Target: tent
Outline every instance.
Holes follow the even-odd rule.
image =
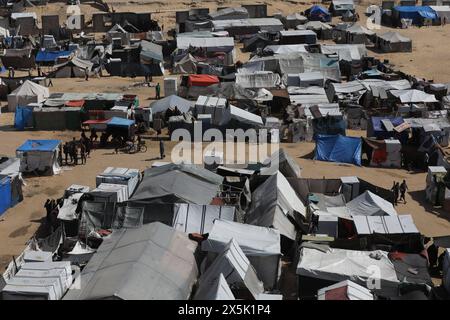
[[[172,74],[195,74],[197,71],[197,65],[198,61],[189,53],[182,58],[177,62],[174,63]]]
[[[150,105],[153,114],[155,114],[161,112],[165,112],[170,109],[172,109],[173,110],[176,106],[181,113],[186,113],[194,106],[193,102],[182,98],[176,95],[171,95],[165,98],[152,102]]]
[[[345,280],[339,283],[320,289],[318,292],[318,300],[374,300],[373,294],[368,289],[349,280]]]
[[[130,200],[131,202],[144,203],[180,203],[209,204],[217,194],[223,178],[203,168],[197,167],[193,165],[176,165],[170,164],[159,167],[151,168],[144,171],[144,175],[141,182]]]
[[[79,277],[80,288],[74,286],[63,299],[70,300],[117,299],[124,300],[185,300],[190,298],[192,288],[197,278],[198,272],[194,254],[197,246],[195,242],[191,241],[185,233],[177,231],[159,222],[155,222],[137,229],[126,229],[116,230],[111,236],[104,240]]]
[[[353,219],[358,235],[382,234],[386,235],[395,234],[418,234],[419,232],[417,228],[414,223],[413,219],[411,215],[405,215],[401,215],[383,216],[378,216],[354,215]]]
[[[347,208],[352,216],[396,216],[397,214],[396,210],[390,202],[373,193],[369,191],[366,191],[354,199],[347,203]]]
[[[38,63],[55,63],[58,58],[71,56],[71,55],[73,51],[56,51],[40,50],[36,55],[35,61]]]
[[[423,19],[427,19],[436,20],[437,16],[436,12],[429,6],[395,6],[393,9],[393,16],[397,18],[399,22],[402,19],[411,19],[414,25],[421,25],[423,20]]]
[[[10,112],[14,112],[17,105],[25,106],[31,103],[38,103],[42,102],[49,97],[49,89],[45,87],[28,80],[26,80],[21,86],[12,92],[8,96],[8,109]]]
[[[188,78],[188,85],[189,87],[196,86],[204,87],[219,83],[219,80],[217,76],[202,74],[204,75],[189,75]]]
[[[378,36],[378,47],[384,52],[412,52],[412,43],[411,39],[403,36],[397,32],[387,32]]]
[[[227,283],[232,287],[238,289],[240,291],[246,290],[248,293],[243,296],[237,298],[254,299],[260,294],[264,292],[264,288],[263,283],[259,280],[254,268],[250,260],[236,239],[230,238],[220,249],[217,256],[212,263],[201,276],[199,279],[199,287],[204,290],[207,289],[217,281],[221,274],[225,274]],[[201,291],[197,294],[201,297],[205,293]]]
[[[230,241],[233,240],[239,245],[245,255],[250,261],[257,273],[259,279],[263,281],[265,289],[271,289],[275,288],[279,277],[279,262],[281,254],[280,241],[280,234],[277,230],[229,221],[221,220],[215,220],[212,228],[209,233],[208,238],[202,242],[202,250],[213,253],[219,253],[226,249]]]
[[[220,275],[214,277],[211,281],[205,281],[201,283],[197,290],[195,295],[194,300],[236,300],[225,278],[223,273],[218,274]]]
[[[299,166],[291,156],[282,148],[272,153],[270,157],[264,161],[264,167],[261,168],[260,173],[262,175],[271,175],[276,174],[278,170],[284,177],[289,178],[296,178],[300,177],[301,172],[301,168]]]
[[[390,93],[395,97],[399,99],[403,103],[429,103],[438,102],[438,101],[433,94],[428,94],[422,91],[416,89],[412,89],[410,90],[391,90]]]
[[[332,0],[331,4],[330,5],[330,11],[333,15],[334,16],[340,16],[344,17],[349,11],[352,15],[355,11],[355,7],[354,0]]]
[[[36,172],[36,171],[51,175],[59,173],[60,169],[58,161],[60,140],[28,140],[16,150],[17,157],[20,159],[20,172]]]
[[[317,140],[316,138],[315,160],[327,161],[336,162],[349,163],[361,166],[361,148],[362,144],[360,138],[352,137],[348,137],[340,135],[318,135]]]
[[[318,5],[315,5],[305,11],[305,13],[309,20],[312,21],[330,22],[331,20],[331,15],[327,9],[323,7]]]
[[[306,218],[306,209],[304,205],[298,197],[296,193],[287,180],[279,171],[271,176],[252,193],[252,199],[251,206],[245,217],[246,222],[250,224],[267,227],[272,227],[278,230],[282,235],[291,240],[295,240],[296,233],[294,225],[291,220],[301,223],[301,219]]]
[[[230,37],[203,37],[179,36],[176,38],[177,44],[178,49],[186,50],[190,48],[206,48],[208,52],[230,52],[234,50],[234,38]]]
[[[231,120],[231,116],[230,107],[226,99],[212,96],[206,96],[200,95],[195,104],[195,114],[200,115],[206,114],[207,115],[211,115],[211,123],[215,125],[225,125]]]
[[[286,16],[284,24],[287,30],[288,29],[293,29],[297,27],[299,25],[301,25],[307,22],[308,21],[307,17],[304,16],[298,13],[294,13]]]
[[[225,8],[209,14],[212,20],[221,20],[240,19],[247,19],[249,18],[249,14],[246,8],[242,7],[237,7],[235,8]]]
[[[388,116],[383,116],[379,117],[371,117],[371,118],[368,124],[367,131],[367,137],[374,137],[377,139],[387,139],[393,137],[395,133],[394,128],[399,126],[405,122],[402,117]]]
[[[12,196],[11,187],[11,177],[7,176],[0,175],[0,216],[7,210],[12,206],[12,201],[11,194]]]
[[[272,88],[276,88],[280,85],[281,81],[279,74],[265,71],[250,73],[236,73],[236,83],[244,88],[253,89],[265,88],[268,89]]]
[[[128,190],[128,194],[131,196],[136,188],[139,182],[140,178],[140,173],[138,169],[108,167],[100,174],[96,176],[96,186],[98,187],[100,184],[105,183],[113,184],[126,185]]]
[[[300,257],[296,272],[299,277],[299,283],[300,297],[308,296],[317,294],[317,290],[323,287],[323,283],[327,283],[327,285],[335,284],[341,281],[350,280],[360,285],[365,286],[375,281],[375,278],[380,280],[380,289],[375,289],[375,292],[398,292],[399,281],[393,264],[388,257],[388,252],[379,250],[373,251],[365,251],[349,250],[333,248],[327,248],[323,250],[312,248],[303,247],[300,252]],[[375,277],[372,270],[378,270]]]
[[[33,127],[33,111],[34,107],[32,106],[17,106],[15,111],[14,126],[15,128],[19,130],[23,130],[27,127]]]
[[[74,57],[66,62],[61,64],[55,65],[56,70],[54,74],[55,78],[84,78],[86,73],[86,68],[88,71],[88,73],[92,72],[93,64],[91,61],[81,59],[78,57]]]

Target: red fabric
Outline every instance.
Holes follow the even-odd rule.
[[[217,76],[209,75],[205,75],[199,74],[201,75],[189,75],[188,80],[188,85],[191,86],[208,86],[219,83],[219,79]]]
[[[74,101],[69,101],[65,103],[65,106],[70,107],[82,107],[84,105],[85,101],[83,100],[72,100]]]
[[[401,252],[396,251],[394,252],[389,253],[389,256],[391,260],[403,260],[403,259],[406,255],[406,253],[403,253]]]
[[[325,292],[325,300],[349,300],[347,293],[347,286],[343,286],[338,288],[329,290],[330,291]]]
[[[218,198],[220,197],[216,197],[214,198],[213,198],[210,204],[211,205],[215,205],[224,206],[225,204],[223,200],[224,199]]]
[[[377,164],[385,162],[387,159],[387,153],[385,149],[376,149],[378,150],[374,150],[372,156],[372,161]]]
[[[109,121],[107,120],[88,120],[84,122],[83,121],[83,125],[99,124],[107,123]]]

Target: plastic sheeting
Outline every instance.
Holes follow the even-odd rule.
[[[34,107],[18,106],[17,106],[15,111],[14,126],[15,128],[19,130],[23,130],[27,127],[32,127],[33,125],[33,111]]]
[[[397,234],[420,233],[415,225],[411,215],[399,215],[397,216],[354,216],[353,219],[358,235],[366,235],[375,233],[380,234]]]
[[[374,275],[370,270],[376,267],[379,272],[377,276],[381,277],[381,287],[384,282],[395,285],[400,284],[393,264],[388,257],[388,253],[380,250],[374,251],[362,251],[338,249],[331,248],[324,252],[316,249],[302,248],[298,265],[297,266],[297,275],[332,281],[337,281],[350,280],[364,285],[368,279],[374,279]]]
[[[5,177],[0,176],[0,216],[7,210],[11,207],[12,203],[12,201],[11,194],[12,196],[11,187],[11,178],[7,176]]]
[[[217,276],[210,282],[204,281],[198,288],[194,300],[236,300],[222,272]]]
[[[331,136],[327,135],[318,135],[316,142],[315,159],[316,160],[346,163],[349,163],[361,166],[361,151],[362,143],[360,138],[352,137],[348,137],[340,135],[335,135]]]
[[[347,203],[347,207],[349,211],[352,216],[395,216],[398,214],[392,204],[379,196],[369,191],[368,190],[351,201]]]
[[[194,255],[197,246],[195,242],[189,240],[186,234],[175,230],[163,224],[156,222],[137,229],[122,229],[114,232],[109,238],[105,239],[82,272],[80,278],[81,289],[74,287],[65,295],[66,300],[118,299],[127,300],[185,300],[190,297],[192,288],[197,278],[198,272]]]
[[[189,111],[194,105],[195,104],[191,101],[187,100],[175,95],[171,95],[169,96],[164,98],[153,102],[149,105],[152,109],[152,113],[155,114],[159,112],[164,112],[168,110],[169,109],[173,109],[176,107],[180,112],[185,113]]]

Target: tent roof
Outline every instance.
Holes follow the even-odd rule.
[[[411,215],[400,215],[396,216],[354,216],[353,220],[355,224],[358,235],[364,235],[376,233],[379,234],[393,234],[416,233],[420,233],[414,223],[413,219]]]
[[[177,37],[177,49],[188,49],[189,47],[206,48],[218,48],[218,50],[223,47],[226,51],[230,49],[234,49],[234,38],[230,37],[191,37],[183,36],[181,37]]]
[[[50,96],[49,95],[49,89],[36,83],[29,80],[26,80],[22,85],[13,91],[10,95],[23,96],[33,96],[42,95],[46,97]]]
[[[361,148],[362,146],[361,139],[356,137],[350,137],[339,135],[318,135],[316,140],[316,144],[315,159],[318,160],[336,162],[347,163],[351,163],[356,165],[361,166]]]
[[[152,102],[150,105],[154,114],[167,111],[168,109],[172,109],[176,106],[182,113],[186,113],[187,112],[194,106],[194,102],[184,99],[176,95],[171,95],[165,98]]]
[[[390,260],[387,252],[379,250],[375,251],[365,251],[349,250],[330,248],[325,252],[316,249],[308,248],[302,248],[301,250],[299,262],[297,266],[297,274],[303,276],[332,281],[352,280],[360,284],[364,283],[369,278],[374,276],[371,272],[375,266],[381,271],[377,274],[385,281],[397,285],[399,281],[393,264]]]
[[[175,230],[159,222],[155,222],[136,229],[125,229],[115,230],[110,237],[104,240],[81,274],[81,289],[73,289],[67,294],[66,299],[86,300],[97,299],[117,298],[125,300],[184,300],[189,298],[193,286],[196,280],[198,272],[194,255],[197,246],[195,242],[188,239],[187,234]]]
[[[345,280],[333,285],[323,288],[318,291],[318,300],[374,300],[373,294],[368,289],[349,280]]]
[[[355,34],[360,34],[373,35],[376,33],[358,24],[353,24],[352,26],[346,29],[347,32]]]
[[[194,300],[236,300],[222,272],[211,282],[204,281],[200,285],[197,290]]]
[[[379,38],[392,43],[407,42],[411,42],[411,39],[401,35],[401,34],[397,32],[393,32],[389,31],[391,32],[387,32],[381,35],[379,35]]]
[[[264,52],[269,50],[273,52],[275,54],[282,54],[298,52],[302,52],[307,53],[306,46],[305,44],[293,44],[289,45],[269,45],[264,48]]]
[[[135,121],[118,117],[113,117],[107,122],[107,126],[125,127],[129,127],[135,124]]]
[[[384,215],[393,216],[397,216],[397,213],[395,209],[392,204],[379,196],[369,191],[365,191],[365,192],[347,203],[347,207],[350,212],[351,216],[386,216]]]
[[[276,174],[278,170],[285,177],[291,177],[296,178],[300,176],[301,170],[299,166],[291,156],[282,148],[270,154],[272,155],[264,161],[264,167],[261,168],[261,175],[271,175]]]
[[[60,140],[27,140],[26,142],[17,149],[17,151],[25,152],[30,151],[53,151],[58,147],[61,142]]]
[[[66,51],[55,51],[39,50],[37,54],[36,55],[35,61],[38,62],[55,62],[56,59],[60,57],[70,56],[73,52],[72,50]]]
[[[398,98],[399,98],[402,103],[419,103],[438,102],[438,101],[433,94],[428,94],[422,91],[416,89],[412,89],[410,90],[394,90],[390,91],[392,95],[393,95]]]
[[[262,227],[230,221],[220,220],[215,220],[212,228],[207,239],[202,242],[202,250],[212,252],[222,252],[232,238],[237,242],[244,253],[248,256],[264,256],[281,255],[280,239],[280,232],[274,229]]]
[[[142,40],[140,44],[142,49],[140,54],[142,58],[153,59],[159,61],[163,61],[163,57],[162,46],[159,45],[151,42],[150,41]]]
[[[305,24],[305,28],[307,29],[314,30],[331,30],[332,28],[333,27],[328,24],[324,23],[320,21],[309,21]]]

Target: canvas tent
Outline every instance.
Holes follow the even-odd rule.
[[[316,160],[336,162],[349,163],[361,166],[361,148],[362,144],[360,138],[352,137],[348,137],[340,135],[318,135],[316,141],[315,158]]]
[[[330,5],[330,11],[333,15],[334,16],[342,16],[346,13],[348,12],[352,13],[355,11],[355,7],[354,0],[332,0],[331,4]]]
[[[395,216],[398,214],[392,204],[379,196],[369,191],[366,191],[354,199],[347,203],[347,208],[352,216]]]
[[[307,22],[308,21],[307,17],[304,16],[298,13],[294,13],[286,16],[285,21],[285,27],[288,29],[293,29],[297,27],[299,25],[301,25]]]
[[[354,215],[353,219],[358,235],[385,234],[383,235],[402,234],[418,234],[419,232],[415,225],[411,215],[403,215],[382,216],[378,216]]]
[[[172,109],[173,110],[176,106],[181,113],[186,113],[194,106],[193,102],[182,98],[176,95],[171,95],[165,98],[152,102],[150,105],[153,114],[156,114],[160,112],[165,112],[170,109]]]
[[[60,140],[28,140],[16,150],[16,155],[20,160],[20,172],[26,173],[35,172],[40,172],[51,175],[59,173],[60,169],[58,159]]]
[[[55,65],[56,70],[54,74],[55,78],[84,78],[86,74],[86,68],[89,75],[92,71],[94,64],[90,61],[81,59],[78,57],[74,57],[66,62],[61,64]]]
[[[149,169],[144,171],[144,175],[141,182],[130,200],[131,202],[152,203],[180,203],[209,204],[214,197],[216,196],[223,178],[205,169],[190,165],[178,165],[171,164]]]
[[[436,12],[432,8],[428,6],[395,6],[393,9],[393,14],[394,18],[398,19],[399,23],[403,19],[412,19],[412,24],[417,25],[421,25],[424,19],[436,20],[437,18]]]
[[[350,280],[360,285],[366,286],[375,279],[372,272],[373,268],[377,268],[381,286],[380,290],[376,289],[375,291],[393,292],[397,293],[398,289],[399,281],[393,264],[388,257],[388,252],[379,250],[375,251],[361,251],[330,248],[323,250],[305,247],[301,249],[299,261],[297,268],[297,275],[299,275],[299,284],[300,296],[310,296],[311,294],[316,294],[318,289],[323,287],[322,283],[333,284],[346,280]],[[306,286],[309,281],[313,281],[311,287]]]
[[[49,89],[45,87],[28,80],[26,80],[21,86],[12,92],[8,96],[8,110],[13,113],[17,105],[25,106],[31,103],[38,103],[42,102],[49,97]]]
[[[236,83],[244,88],[255,89],[264,88],[268,89],[272,88],[276,88],[280,85],[281,81],[279,74],[274,73],[270,72],[260,71],[262,72],[248,73],[236,73]]]
[[[279,276],[279,262],[281,253],[280,242],[280,234],[277,230],[229,221],[221,220],[215,220],[212,228],[206,240],[202,242],[202,250],[213,253],[219,253],[226,249],[230,241],[233,240],[237,243],[243,252],[248,258],[255,269],[259,279],[263,281],[265,289],[271,289],[276,286]]]
[[[315,5],[305,11],[305,13],[309,20],[312,21],[330,22],[331,20],[331,16],[329,12],[326,8],[323,7],[318,5]]]
[[[299,222],[306,217],[306,208],[296,194],[285,177],[279,171],[270,177],[252,193],[252,199],[251,206],[245,217],[246,223],[266,227],[272,227],[278,230],[282,235],[291,240],[295,240],[296,234],[294,225],[291,220]]]
[[[195,295],[194,300],[236,300],[222,272],[220,274],[209,281],[203,281],[199,286],[197,290]]]
[[[271,175],[276,174],[278,170],[284,177],[289,178],[295,178],[300,177],[301,171],[300,167],[295,161],[285,150],[281,148],[274,152],[273,152],[271,156],[263,162],[264,166],[261,168],[260,173],[262,175]]]
[[[66,300],[118,299],[123,300],[185,300],[190,298],[192,288],[197,278],[198,272],[194,254],[197,246],[195,242],[191,241],[185,233],[177,231],[159,222],[155,222],[137,229],[126,229],[116,230],[109,238],[105,239],[80,275],[80,288],[72,287],[65,297]]]
[[[391,90],[390,92],[393,96],[397,98],[403,103],[429,103],[438,102],[438,101],[433,94],[428,94],[422,91],[416,89],[412,89],[410,90]]]
[[[249,14],[246,8],[242,7],[237,7],[235,8],[225,8],[209,14],[212,20],[223,20],[242,19],[247,19],[249,18]]]
[[[386,32],[386,33],[379,35],[377,41],[378,47],[384,52],[412,52],[412,43],[411,39],[403,36],[397,32]]]
[[[199,287],[204,290],[211,286],[217,281],[221,274],[226,274],[226,280],[230,287],[242,290],[248,290],[248,293],[241,298],[252,299],[256,299],[258,295],[264,292],[264,287],[257,275],[250,260],[235,238],[231,238],[222,246],[218,252],[219,253],[212,263],[202,275],[199,279]],[[200,291],[198,295],[201,296],[205,294]]]

